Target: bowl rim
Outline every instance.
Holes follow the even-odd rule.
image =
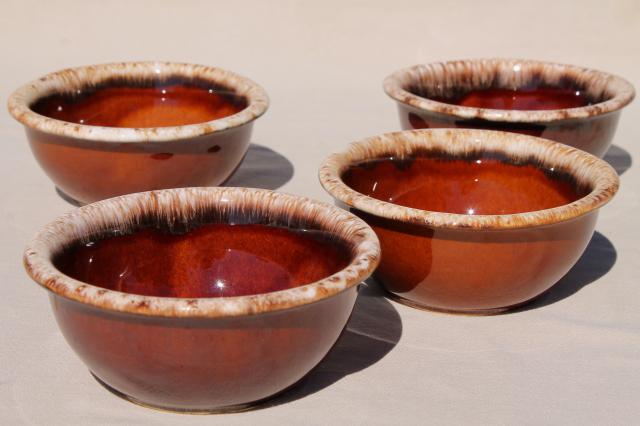
[[[218,318],[260,314],[294,308],[323,300],[359,284],[372,273],[380,260],[380,246],[376,235],[366,223],[354,215],[335,206],[308,198],[261,189],[225,187],[193,187],[135,193],[104,200],[75,209],[44,226],[31,241],[25,250],[23,260],[26,271],[35,282],[56,295],[104,310],[158,317]],[[271,217],[304,220],[315,224],[318,228],[338,235],[351,249],[352,257],[348,265],[336,273],[317,281],[289,289],[266,293],[232,297],[192,298],[179,298],[139,295],[111,290],[76,280],[64,274],[53,265],[52,257],[67,244],[114,227],[134,229],[138,224],[135,220],[152,212],[162,220],[188,220],[198,213],[217,209],[224,214],[261,215],[267,214]]]
[[[383,88],[386,94],[398,102],[418,109],[464,119],[478,119],[496,122],[525,123],[541,123],[585,118],[607,114],[621,109],[630,103],[635,97],[635,89],[629,81],[618,76],[598,70],[560,63],[529,59],[503,58],[480,58],[418,64],[395,71],[384,79]],[[458,73],[473,67],[483,67],[496,70],[500,67],[520,70],[529,67],[541,68],[540,74],[544,76],[552,76],[559,78],[564,75],[580,76],[590,82],[599,81],[614,95],[605,101],[583,107],[548,110],[507,110],[470,107],[450,104],[419,96],[404,89],[424,68],[439,72],[448,69]]]
[[[545,139],[526,135],[489,130],[467,129],[421,129],[382,134],[351,143],[345,151],[332,154],[324,160],[319,169],[319,180],[324,189],[333,197],[350,207],[383,218],[436,228],[483,230],[499,230],[528,228],[549,225],[579,217],[601,207],[611,200],[619,188],[619,177],[613,168],[606,162],[590,154],[572,147]],[[534,159],[550,167],[558,167],[568,172],[578,181],[590,185],[592,189],[587,195],[571,203],[548,209],[519,213],[496,215],[471,215],[429,211],[407,207],[379,200],[360,193],[348,186],[342,179],[342,173],[354,164],[373,159],[393,155],[401,158],[427,150],[455,156],[483,152],[500,153],[509,158],[517,158],[530,161]]]
[[[8,110],[14,118],[28,128],[55,135],[94,141],[124,143],[147,142],[166,142],[196,137],[235,128],[253,121],[265,113],[269,105],[269,99],[264,89],[252,80],[230,71],[215,67],[177,62],[149,61],[135,61],[89,65],[65,69],[47,74],[20,87],[11,94],[7,103]],[[135,128],[96,126],[63,121],[36,113],[29,107],[33,102],[46,96],[64,91],[77,90],[90,84],[94,85],[112,78],[145,77],[158,75],[179,76],[208,80],[232,89],[239,95],[246,98],[247,106],[237,113],[221,118],[201,123],[179,126]]]

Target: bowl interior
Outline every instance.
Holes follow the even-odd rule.
[[[202,212],[186,223],[170,222],[160,217],[147,218],[126,229],[109,227],[69,242],[53,256],[53,265],[63,273],[77,280],[111,290],[140,295],[187,298],[202,298],[252,295],[288,289],[311,283],[332,275],[346,267],[353,258],[349,245],[334,233],[320,230],[315,224],[284,217],[270,217],[267,213],[247,216],[240,214],[230,215],[211,210]]]
[[[391,154],[351,165],[341,174],[344,183],[359,193],[390,203],[422,210],[470,215],[502,215],[543,210],[569,204],[586,195],[592,190],[588,185],[580,184],[568,172],[532,159],[519,159],[509,158],[502,153],[480,151],[457,155],[435,151],[424,150],[414,152],[410,155],[399,157]]]
[[[608,84],[608,79],[597,72],[569,66],[532,61],[491,60],[481,61],[455,61],[416,67],[412,77],[405,81],[402,88],[411,94],[434,101],[475,108],[511,110],[552,110],[584,107],[608,101],[615,96],[614,91]]]
[[[61,87],[56,91],[36,99],[29,105],[31,110],[41,115],[63,121],[85,125],[127,128],[149,128],[179,126],[202,123],[226,117],[237,113],[248,107],[248,100],[233,89],[215,81],[199,77],[177,75],[161,75],[150,74],[127,77],[108,78],[99,82],[84,82],[72,87]]]

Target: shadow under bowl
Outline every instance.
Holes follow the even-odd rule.
[[[99,381],[115,393],[141,405],[181,412],[204,413],[245,409],[292,386],[321,361],[339,337],[353,309],[359,283],[370,275],[379,260],[379,245],[375,233],[362,220],[338,208],[308,199],[264,190],[240,188],[186,188],[126,195],[84,206],[50,223],[36,236],[25,251],[24,262],[29,276],[49,291],[54,315],[66,340]]]
[[[525,303],[547,290],[571,269],[582,254],[594,231],[598,210],[614,196],[618,187],[618,176],[607,163],[587,153],[545,139],[509,133],[481,130],[438,129],[407,131],[387,134],[353,143],[346,151],[329,156],[320,167],[319,175],[322,185],[340,204],[365,220],[376,232],[380,240],[382,257],[375,276],[395,298],[409,305],[435,310],[475,314],[497,313]]]
[[[474,128],[507,131],[542,137],[573,146],[600,157],[605,154],[612,141],[622,109],[633,100],[635,93],[633,86],[626,80],[604,72],[568,65],[532,60],[506,59],[488,59],[462,60],[418,65],[397,71],[386,78],[383,85],[386,93],[398,103],[402,129],[449,128]]]
[[[251,80],[222,69],[198,65],[164,62],[129,62],[87,66],[54,72],[25,85],[14,92],[8,100],[8,108],[13,117],[24,125],[31,149],[38,163],[61,191],[82,204],[129,193],[168,188],[217,185],[228,179],[241,162],[249,146],[253,123],[268,108],[268,98],[264,90]]]

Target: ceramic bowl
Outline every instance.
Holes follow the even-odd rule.
[[[622,108],[631,102],[635,94],[633,86],[622,78],[603,72],[574,66],[531,60],[507,59],[476,59],[418,65],[394,72],[384,80],[384,90],[398,105],[402,129],[443,128],[471,128],[490,129],[522,133],[546,138],[576,147],[600,157],[604,156],[612,141]],[[485,89],[507,89],[516,95],[521,91],[534,91],[538,89],[568,90],[589,100],[590,105],[580,107],[538,110],[495,109],[451,104],[448,99],[458,99],[468,92]],[[469,103],[483,106],[487,104]]]
[[[72,211],[44,227],[30,243],[24,254],[24,264],[30,277],[48,291],[55,318],[67,341],[97,379],[116,394],[142,405],[183,412],[209,412],[242,410],[293,385],[309,372],[328,352],[345,326],[355,302],[358,284],[369,276],[378,263],[379,246],[375,233],[362,220],[337,207],[300,197],[260,190],[241,188],[186,188],[133,194],[101,201]],[[144,227],[195,227],[209,222],[227,224],[255,224],[325,232],[345,250],[344,267],[313,282],[279,291],[231,297],[161,297],[127,293],[79,281],[62,272],[57,259],[70,247],[109,233],[127,234]],[[313,268],[322,262],[321,254],[299,246],[296,250],[268,239],[248,237],[242,241],[244,253],[261,253],[290,272]],[[175,272],[178,267],[208,260],[198,256],[199,248],[186,242],[166,264],[152,258],[155,268]],[[240,262],[226,267],[243,286],[262,279],[261,271],[242,267]],[[145,275],[150,270],[137,265],[127,276]],[[146,251],[151,258],[161,246],[151,244]],[[167,285],[168,278],[154,282],[158,286]],[[226,242],[211,242],[222,246]],[[188,288],[189,282],[179,284]]]
[[[82,204],[123,194],[165,188],[218,185],[230,177],[247,152],[254,120],[262,115],[268,107],[268,98],[264,90],[251,80],[222,69],[198,65],[163,62],[132,62],[97,65],[68,69],[49,74],[18,89],[9,97],[8,108],[13,117],[24,125],[32,151],[37,161],[59,189],[68,196]]]
[[[607,163],[585,152],[540,138],[504,132],[456,129],[436,129],[398,132],[370,138],[351,144],[348,150],[329,156],[320,167],[319,175],[322,185],[339,203],[364,219],[375,230],[381,242],[382,258],[375,276],[396,299],[412,306],[442,311],[476,314],[498,313],[525,303],[551,287],[574,265],[585,249],[594,231],[598,210],[614,196],[618,187],[618,176]]]

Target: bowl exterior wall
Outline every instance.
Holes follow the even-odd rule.
[[[82,203],[88,203],[124,194],[169,188],[209,186],[216,186],[228,179],[237,168],[248,150],[253,124],[251,122],[236,128],[192,138],[167,142],[133,142],[125,143],[92,141],[48,134],[27,127],[26,131],[32,152],[40,165],[58,188],[68,196]]]
[[[413,225],[378,217],[358,211],[351,211],[364,219],[375,231],[381,242],[381,262],[375,273],[377,280],[383,284],[388,291],[412,305],[437,310],[472,313],[498,311],[522,304],[541,294],[562,278],[578,260],[584,251],[593,233],[597,216],[597,210],[572,220],[541,227],[495,231],[464,229],[437,229],[420,225]]]
[[[218,318],[182,318],[156,317],[118,313],[86,305],[52,294],[50,298],[55,317],[66,340],[97,378],[116,391],[138,402],[156,407],[182,411],[212,411],[247,405],[272,396],[296,383],[320,362],[337,340],[351,314],[357,294],[357,285],[317,302],[285,310],[256,315]]]
[[[478,119],[465,119],[451,115],[447,115],[423,110],[398,102],[399,115],[402,129],[407,130],[431,128],[472,128],[505,131],[541,137],[566,144],[590,153],[599,157],[603,157],[611,144],[620,116],[620,111],[605,114],[582,119],[570,119],[550,122],[532,123],[520,123],[493,121]]]

